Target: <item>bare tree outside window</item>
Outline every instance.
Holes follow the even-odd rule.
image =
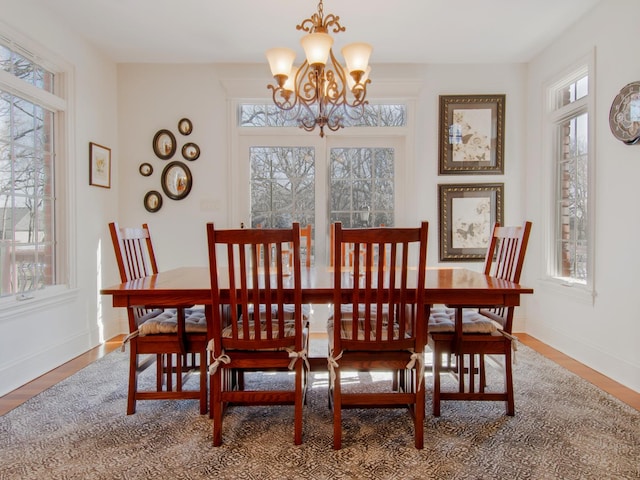
[[[53,192],[54,170],[53,139],[54,113],[37,104],[18,95],[0,90],[0,296],[19,294],[53,284],[55,280],[54,261],[54,196]],[[29,84],[50,92],[53,88],[53,75],[24,56],[4,46],[0,46],[0,64],[3,69]]]
[[[342,222],[343,226],[352,228],[374,226],[394,226],[394,150],[390,148],[333,148],[330,154],[330,219],[332,223],[338,221]]]
[[[588,132],[589,118],[587,97],[588,93],[588,74],[583,72],[561,84],[549,93],[555,98],[553,117],[556,141],[555,174],[556,179],[554,240],[555,244],[555,259],[552,276],[568,281],[585,284],[589,281],[589,253],[590,219],[588,202],[589,198],[589,136]]]

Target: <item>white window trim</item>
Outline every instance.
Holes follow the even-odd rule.
[[[595,48],[580,58],[564,71],[554,75],[553,79],[543,84],[543,96],[546,100],[543,115],[543,148],[546,174],[543,181],[543,198],[546,203],[545,210],[550,221],[544,225],[545,253],[546,262],[545,276],[539,280],[543,289],[566,297],[579,302],[593,305],[597,296],[595,273],[595,245],[596,241],[595,188],[596,169],[595,152],[595,127],[597,119],[595,113]],[[589,171],[588,182],[588,207],[589,237],[587,252],[588,258],[586,284],[574,282],[554,276],[548,273],[555,270],[555,229],[556,213],[555,208],[556,182],[556,122],[567,114],[568,107],[556,108],[556,97],[551,93],[567,83],[567,78],[575,77],[588,72],[588,96],[571,103],[571,110],[585,106],[588,113],[588,167]]]
[[[25,314],[39,311],[60,303],[64,303],[80,294],[77,285],[77,252],[76,238],[77,220],[75,208],[76,201],[75,123],[75,69],[73,65],[33,40],[0,21],[0,36],[11,41],[12,48],[17,46],[20,53],[55,73],[54,94],[45,91],[34,86],[27,85],[8,72],[0,71],[0,87],[10,92],[37,102],[49,109],[55,111],[57,116],[55,132],[55,180],[56,280],[56,285],[30,292],[26,295],[8,296],[0,300],[0,319],[9,318],[18,313]]]

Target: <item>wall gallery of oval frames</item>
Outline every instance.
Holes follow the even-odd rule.
[[[171,160],[162,170],[160,183],[161,189],[167,197],[173,200],[180,200],[187,197],[192,187],[192,174],[187,164],[180,160]],[[155,155],[162,161],[169,160],[180,150],[183,159],[191,162],[197,160],[200,156],[200,148],[196,143],[186,142],[178,149],[176,136],[170,129],[160,129],[153,137],[152,147]],[[158,190],[150,190],[145,196],[143,202],[146,210],[152,213],[159,211],[162,205],[162,196]],[[189,136],[193,131],[193,124],[189,118],[181,118],[177,124],[177,129],[180,135]],[[146,162],[139,165],[139,171],[142,176],[152,176],[154,169],[150,163]]]

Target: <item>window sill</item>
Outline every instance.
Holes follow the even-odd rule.
[[[29,293],[25,296],[21,297],[15,296],[0,299],[0,322],[6,319],[13,318],[19,315],[29,314],[34,312],[48,310],[54,306],[72,301],[76,298],[79,291],[78,289],[71,289],[65,286],[56,286]]]
[[[539,280],[538,283],[542,290],[548,293],[563,296],[584,304],[594,305],[597,294],[592,285],[588,285],[566,281],[555,278],[548,277]]]

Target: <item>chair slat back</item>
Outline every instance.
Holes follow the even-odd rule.
[[[423,309],[415,307],[424,303],[428,224],[424,221],[420,228],[384,228],[344,229],[338,221],[334,227],[334,272],[335,276],[334,313],[334,347],[339,351],[346,350],[395,349],[413,348],[417,342],[423,341],[424,331]],[[353,267],[345,267],[344,257],[344,244],[352,244],[359,255],[353,255]],[[410,265],[410,257],[415,253],[417,247],[417,264]],[[410,277],[410,266],[416,267],[411,272],[416,278]],[[349,320],[350,315],[352,321],[341,323],[343,319]]]
[[[111,222],[109,226],[112,241],[120,275],[121,282],[126,282],[158,273],[158,269],[156,259],[154,252],[149,229],[147,223],[143,224],[141,228],[135,227],[121,227],[115,222]],[[152,309],[136,308],[134,311],[135,316],[139,318],[147,314]]]
[[[297,349],[302,349],[302,294],[300,264],[300,232],[298,223],[294,223],[290,229],[240,229],[216,230],[212,222],[207,227],[214,323],[213,330],[214,339],[222,339],[215,342],[215,348],[248,349],[280,348],[295,345]],[[224,304],[229,306],[230,325],[223,325],[220,312]],[[227,270],[218,270],[220,249],[226,252]],[[230,297],[222,302],[220,295],[220,285],[228,282]],[[282,254],[289,249],[289,245],[294,245],[289,254],[294,262],[291,269]],[[227,279],[221,279],[218,275],[227,275]]]
[[[492,235],[485,259],[484,268],[484,273],[498,278],[515,282],[519,282],[523,266],[532,224],[527,220],[522,226],[500,226],[497,222],[493,228]],[[484,312],[490,312],[501,318],[506,331],[510,332],[513,309],[503,308],[483,309]]]
[[[312,251],[312,224],[308,224],[300,229],[301,243],[301,247],[304,247],[304,251],[305,253],[304,258],[306,267],[311,267]]]
[[[356,246],[352,243],[341,243],[341,251],[342,267],[352,267],[357,251],[360,258],[361,264],[365,253],[363,249],[359,247],[356,251]],[[334,265],[335,252],[334,254],[335,246],[335,241],[334,224],[331,224],[330,231],[330,266]],[[378,250],[370,257],[374,263],[379,256]],[[383,249],[386,253],[381,257],[385,263],[387,259],[387,252]],[[385,225],[380,225],[381,229]]]

